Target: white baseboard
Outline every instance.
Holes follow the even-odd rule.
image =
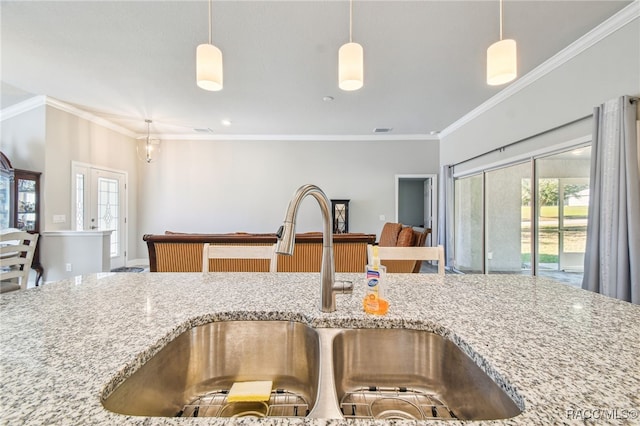
[[[141,266],[149,266],[149,262],[148,258],[141,258],[139,259],[131,259],[126,262],[126,266],[128,267]]]

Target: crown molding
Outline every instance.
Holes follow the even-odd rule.
[[[43,95],[38,95],[26,100],[0,110],[0,122],[17,116],[39,107],[44,106],[49,106],[68,113],[126,136],[133,138],[139,137],[136,133],[129,130],[100,117],[71,105],[50,97]]]
[[[83,110],[71,105],[50,97],[46,97],[46,105],[71,114],[121,134],[133,138],[137,138],[138,134],[118,125],[117,125],[110,121],[97,116],[89,112]]]
[[[35,96],[0,110],[0,122],[17,116],[41,106],[45,106],[45,96]]]
[[[636,0],[609,18],[577,40],[525,75],[470,112],[459,119],[443,130],[440,134],[441,138],[446,137],[489,110],[527,87],[591,47],[636,19],[640,18],[640,0]]]
[[[310,135],[306,134],[296,135],[283,134],[279,135],[236,135],[214,134],[195,134],[191,135],[179,134],[154,134],[150,136],[164,140],[188,141],[193,140],[240,141],[373,141],[377,140],[386,141],[411,141],[416,140],[439,141],[438,135],[424,134],[373,135]],[[98,116],[56,99],[42,95],[38,95],[4,109],[0,110],[0,121],[8,119],[42,106],[49,106],[76,116],[129,137],[136,139],[146,138],[147,134],[139,134],[126,129]]]
[[[296,135],[288,134],[270,134],[266,135],[262,134],[210,134],[195,134],[191,135],[179,134],[153,134],[150,136],[164,140],[187,141],[211,140],[209,141],[369,141],[412,141],[416,140],[425,141],[439,141],[438,135],[422,134],[373,135],[323,135],[301,134]],[[146,138],[146,134],[138,136]]]

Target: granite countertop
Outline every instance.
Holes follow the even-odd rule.
[[[214,321],[236,319],[293,319],[317,327],[402,327],[429,330],[441,334],[463,347],[482,368],[499,378],[525,410],[515,417],[482,424],[534,424],[583,423],[584,418],[610,424],[640,423],[640,307],[544,279],[512,275],[472,275],[388,274],[388,295],[391,305],[386,317],[367,316],[360,308],[365,286],[360,274],[337,274],[337,278],[355,280],[354,295],[337,295],[337,311],[329,314],[319,312],[319,274],[270,273],[119,273],[82,276],[24,291],[3,294],[0,301],[0,421],[4,424],[126,425],[151,424],[291,424],[320,425],[346,423],[342,420],[308,419],[225,420],[219,419],[149,418],[118,415],[103,409],[100,400],[108,385],[137,369],[136,360],[148,358],[173,338],[194,325]],[[458,425],[459,421],[428,422],[432,424]],[[367,425],[375,422],[359,420],[348,423]]]

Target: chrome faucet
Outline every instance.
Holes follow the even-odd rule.
[[[307,195],[312,195],[317,201],[320,207],[323,219],[323,244],[321,270],[321,302],[320,311],[325,312],[332,312],[336,310],[335,293],[349,293],[353,290],[352,283],[341,282],[336,284],[335,279],[335,269],[333,247],[333,239],[329,201],[325,193],[315,185],[308,184],[302,186],[296,191],[288,205],[283,225],[279,229],[277,233],[278,240],[275,251],[280,254],[293,255],[295,240],[295,225],[299,205]]]

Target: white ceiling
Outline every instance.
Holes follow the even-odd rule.
[[[393,127],[389,135],[400,137],[420,137],[445,128],[505,88],[485,84],[486,48],[498,39],[498,1],[358,0],[354,2],[353,39],[365,48],[365,86],[357,92],[344,92],[337,88],[337,50],[348,38],[349,1],[213,1],[213,42],[224,54],[224,89],[218,93],[201,90],[195,84],[195,46],[207,41],[207,1],[1,1],[2,109],[34,94],[46,95],[92,113],[139,134],[146,133],[145,118],[153,119],[152,134],[195,135],[194,128],[211,129],[214,135],[245,136],[373,136],[374,127]],[[518,41],[520,76],[526,74],[631,2],[613,0],[593,1],[504,0],[504,36]],[[220,124],[223,118],[233,121],[229,128]],[[325,95],[335,98],[332,102],[322,101]]]

